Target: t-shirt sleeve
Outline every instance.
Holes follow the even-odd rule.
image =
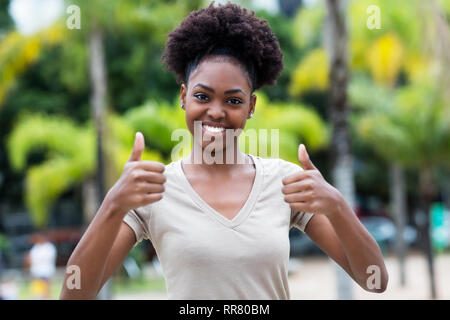
[[[305,229],[308,223],[313,216],[314,215],[313,213],[297,212],[293,212],[293,209],[291,212],[291,222],[290,227],[295,227],[301,231],[305,233]]]
[[[314,213],[299,212],[295,212],[294,210],[291,210],[291,214],[290,227],[295,227],[299,229],[300,231],[305,232],[305,229],[308,223],[312,217],[313,217]],[[291,175],[299,171],[303,171],[303,167],[302,169],[299,165],[283,160],[281,160],[281,161],[283,168],[283,178],[287,176]]]
[[[149,217],[150,219],[149,207],[140,207],[140,208],[129,210],[123,219],[123,221],[129,225],[134,232],[136,237],[136,244],[140,242],[144,239],[149,239]]]

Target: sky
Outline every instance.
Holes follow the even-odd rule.
[[[30,35],[51,25],[64,11],[64,0],[11,0],[9,8],[9,12],[15,23],[18,30],[23,34]]]

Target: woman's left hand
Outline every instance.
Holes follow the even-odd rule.
[[[328,216],[338,211],[341,205],[343,198],[340,192],[326,181],[320,172],[311,161],[304,145],[300,144],[298,151],[298,158],[304,170],[285,177],[282,179],[283,186],[282,191],[285,196],[284,199],[295,212],[304,212],[322,214]]]

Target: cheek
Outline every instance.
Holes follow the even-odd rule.
[[[236,123],[239,128],[243,129],[245,126],[247,120],[247,116],[248,114],[247,110],[243,111],[244,110],[239,110],[239,112],[238,112],[234,115],[234,119],[235,119],[234,123]]]
[[[194,121],[198,119],[200,116],[202,111],[194,106],[190,105],[189,107],[187,106],[185,106],[185,120],[188,128],[191,132],[193,135],[194,129]]]

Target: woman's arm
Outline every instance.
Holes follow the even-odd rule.
[[[305,231],[312,240],[347,272],[360,286],[369,291],[376,292],[382,292],[387,288],[388,275],[380,248],[373,238],[360,222],[349,205],[338,190],[326,182],[320,172],[311,162],[305,148],[301,145],[299,149],[299,158],[304,170],[293,174],[283,179],[284,186],[282,191],[285,195],[285,200],[295,212],[310,212],[315,214],[306,227]],[[374,277],[380,276],[378,281],[369,282]],[[379,275],[373,273],[379,271]]]
[[[331,258],[335,261],[363,288],[368,291],[380,293],[385,291],[388,283],[388,275],[381,252],[377,243],[360,222],[347,203],[343,200],[342,208],[340,205],[335,213],[326,216],[319,214],[313,216],[307,225],[305,231],[308,236]],[[379,276],[378,281],[368,281],[371,275]],[[375,275],[374,270],[379,274]]]
[[[103,285],[112,273],[121,263],[131,249],[134,243],[134,234],[132,230],[127,230],[122,221],[123,215],[116,212],[111,207],[108,202],[103,202],[98,212],[69,259],[67,267],[76,266],[79,271],[80,281],[80,287],[75,287],[70,285],[69,277],[72,275],[66,273],[60,297],[62,299],[94,299]]]
[[[79,270],[79,286],[74,286],[68,283],[72,275],[66,273],[60,299],[94,299],[104,283],[124,259],[136,241],[133,231],[122,221],[126,213],[132,209],[138,208],[159,201],[162,197],[166,179],[163,174],[165,167],[161,163],[139,160],[144,149],[144,138],[142,134],[137,133],[132,153],[124,168],[120,178],[108,192],[96,215],[69,259],[67,267],[75,266],[74,270]]]
[[[134,232],[129,225],[124,222],[122,222],[120,229],[107,260],[105,268],[101,282],[98,291],[100,291],[104,284],[121,265],[133,247],[136,242],[136,237]]]

